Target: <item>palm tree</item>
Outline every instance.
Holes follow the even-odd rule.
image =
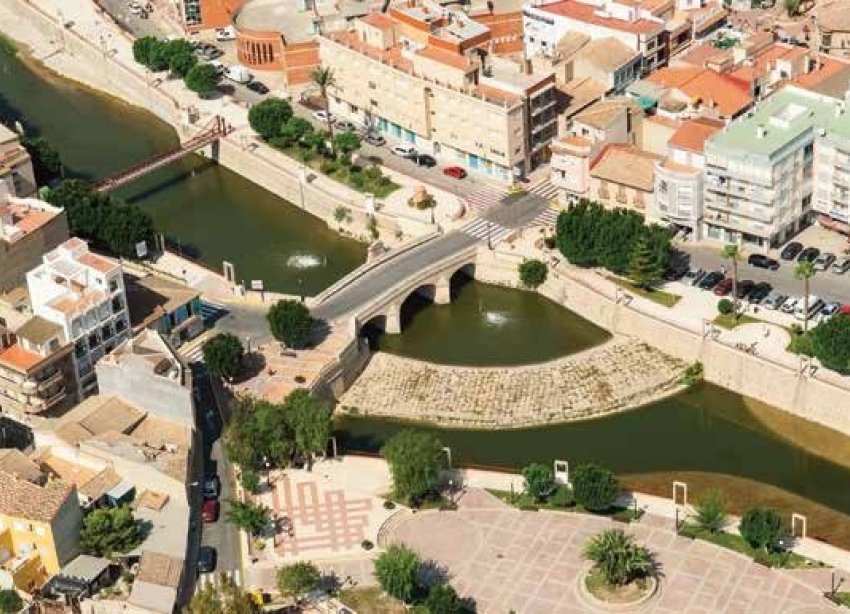
[[[794,271],[794,277],[797,279],[802,279],[804,282],[804,310],[805,315],[804,320],[804,333],[808,331],[809,308],[809,296],[810,278],[814,276],[815,273],[813,264],[808,261],[797,262]]]
[[[336,85],[335,77],[333,69],[329,67],[316,66],[311,73],[312,82],[319,88],[324,102],[324,108],[331,146],[332,151],[335,156],[335,148],[333,138],[333,129],[329,107],[329,102],[328,89]]]
[[[594,536],[590,540],[584,547],[583,556],[593,562],[607,584],[617,586],[621,586],[629,583],[634,580],[647,577],[655,571],[655,562],[653,554],[645,547],[634,543],[634,537],[619,529],[611,529]]]
[[[734,315],[737,321],[738,315],[738,302],[737,289],[738,275],[737,266],[741,256],[741,251],[739,246],[735,244],[729,244],[724,246],[721,252],[721,256],[731,262],[732,268],[732,272],[733,286],[732,290],[733,300]]]

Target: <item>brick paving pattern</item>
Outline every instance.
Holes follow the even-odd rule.
[[[388,539],[409,544],[423,556],[447,567],[452,583],[461,595],[475,598],[479,614],[515,612],[519,614],[563,614],[596,611],[578,600],[579,576],[587,565],[581,556],[582,548],[590,536],[612,526],[609,520],[588,515],[552,512],[522,512],[506,507],[485,493],[472,490],[470,500],[462,499],[459,512],[417,513],[394,528]],[[662,576],[660,593],[638,611],[661,614],[780,613],[810,614],[841,611],[822,597],[824,587],[807,582],[806,573],[767,569],[736,553],[696,540],[682,539],[673,533],[670,519],[646,515],[639,523],[622,527],[657,554]]]

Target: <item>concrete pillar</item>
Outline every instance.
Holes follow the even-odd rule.
[[[435,282],[435,288],[434,303],[438,305],[447,304],[451,302],[450,283],[450,278],[442,277]]]
[[[385,315],[385,328],[384,332],[388,334],[400,334],[401,332],[400,309],[394,305]]]

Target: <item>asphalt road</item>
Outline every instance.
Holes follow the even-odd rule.
[[[804,294],[803,281],[794,278],[795,261],[786,261],[779,259],[780,267],[777,272],[753,267],[742,261],[738,263],[738,277],[742,280],[748,279],[756,282],[765,281],[771,284],[774,289],[784,294],[799,296]],[[828,301],[839,301],[843,303],[850,303],[850,274],[838,275],[827,271],[817,273],[810,280],[810,292]],[[725,266],[727,270],[731,270],[730,263],[721,257],[718,249],[707,246],[684,247],[680,245],[679,250],[690,255],[690,262],[692,267],[708,270],[719,270]]]
[[[446,259],[481,240],[458,231],[453,231],[393,259],[388,263],[370,271],[358,280],[331,297],[313,310],[314,317],[330,321],[349,313],[381,293],[413,275],[424,267],[436,262]],[[492,207],[484,217],[493,223],[509,228],[520,228],[529,222],[548,205],[548,200],[529,193],[519,197],[507,198],[500,203]]]

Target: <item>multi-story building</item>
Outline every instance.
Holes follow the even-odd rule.
[[[0,196],[7,195],[22,197],[28,197],[35,193],[37,189],[31,157],[27,151],[22,145],[18,134],[0,124]]]
[[[76,399],[76,385],[72,354],[73,346],[66,341],[62,330],[59,326],[35,315],[13,332],[5,328],[0,318],[0,411],[14,415],[47,413],[54,415],[63,411]]]
[[[659,159],[657,155],[646,152],[629,145],[612,144],[605,147],[590,168],[590,173],[588,197],[598,202],[607,208],[624,208],[636,211],[647,217],[647,210],[653,201],[654,181],[654,169]]]
[[[90,252],[86,243],[73,237],[45,255],[42,264],[26,274],[33,313],[58,325],[67,339],[74,345],[75,376],[80,399],[95,391],[96,383],[94,364],[103,356],[129,337],[130,324],[121,265],[113,260]]]
[[[695,119],[683,122],[668,141],[666,157],[655,164],[655,182],[654,199],[650,204],[646,218],[668,225],[673,225],[687,231],[691,240],[701,241],[703,210],[704,174],[705,162],[704,149],[706,140],[723,128],[723,122],[705,119]]]
[[[850,111],[846,110],[850,102],[850,91],[843,100],[837,103],[834,120],[826,127],[819,128],[815,136],[813,175],[815,186],[812,202],[813,210],[822,215],[821,221],[824,225],[833,227],[847,234],[850,229],[850,118],[844,117]]]
[[[78,537],[82,522],[82,514],[73,484],[59,480],[25,479],[18,470],[14,474],[0,469],[0,585],[7,587],[13,586],[31,593],[79,553]],[[18,465],[27,460],[23,457],[18,459]],[[38,475],[38,467],[34,466],[34,472]]]
[[[330,93],[331,111],[362,125],[375,127],[394,138],[413,144],[418,150],[504,181],[524,175],[545,159],[547,146],[557,133],[557,124],[554,74],[532,75],[529,62],[516,63],[487,53],[486,48],[492,36],[489,29],[459,12],[452,12],[430,2],[419,7],[390,10],[388,14],[375,13],[355,21],[353,30],[324,35],[320,40],[321,62],[335,71],[336,83]]]
[[[813,195],[817,193],[821,206],[828,208],[836,187],[841,187],[833,180],[843,181],[843,175],[829,173],[824,170],[836,160],[840,166],[841,156],[827,156],[825,151],[819,169],[824,178],[822,184],[817,186],[813,163],[816,141],[821,134],[826,145],[828,135],[833,134],[830,141],[837,142],[850,130],[850,116],[845,109],[845,101],[818,94],[795,86],[786,86],[758,106],[754,111],[735,121],[707,141],[705,149],[706,167],[704,229],[707,238],[766,250],[787,240],[812,218],[813,210]]]
[[[68,238],[67,218],[63,210],[38,199],[30,198],[18,198],[0,195],[0,293],[25,284],[27,272],[39,264],[44,253],[53,249]]]

